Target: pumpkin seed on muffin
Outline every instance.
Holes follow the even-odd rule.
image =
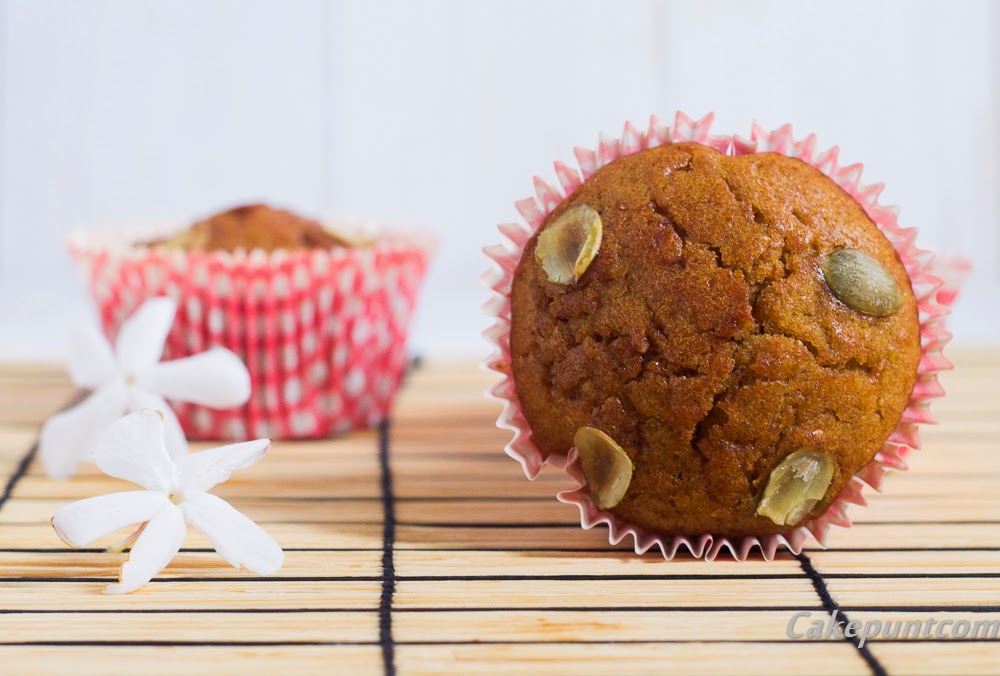
[[[859,312],[878,317],[890,316],[896,313],[903,304],[903,292],[895,280],[876,260],[864,253],[855,249],[842,249],[833,252],[824,258],[822,266],[824,277],[833,294],[845,304]]]
[[[539,235],[535,254],[549,281],[556,284],[565,285],[577,282],[587,269],[600,250],[602,235],[602,222],[599,213],[587,205],[578,205],[567,210],[557,219],[545,227]]]
[[[580,456],[582,467],[592,498],[599,508],[604,509],[612,508],[619,503],[626,492],[632,479],[633,465],[625,451],[605,433],[593,427],[581,427],[574,436],[574,444]]]

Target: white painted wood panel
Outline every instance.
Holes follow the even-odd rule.
[[[325,127],[319,2],[247,2],[172,3],[13,1],[6,4],[4,93],[0,271],[0,308],[6,320],[0,354],[43,356],[61,351],[69,317],[82,314],[85,298],[61,244],[65,232],[80,225],[135,220],[187,219],[230,203],[265,198],[313,211],[321,207],[321,193],[329,184],[322,149]]]
[[[843,159],[865,161],[867,179],[887,182],[886,198],[903,205],[903,222],[921,228],[921,243],[971,256],[978,267],[952,324],[962,342],[1000,341],[1000,227],[1000,128],[1000,13],[988,0],[808,3],[716,1],[708,2],[342,1],[160,3],[0,0],[0,357],[59,355],[69,321],[86,312],[86,300],[60,244],[65,232],[76,225],[124,220],[189,219],[234,202],[263,198],[311,213],[342,214],[428,227],[442,239],[415,327],[414,348],[432,355],[480,354],[482,246],[495,240],[495,223],[516,218],[512,203],[530,192],[532,175],[552,176],[551,161],[571,158],[573,145],[593,145],[598,131],[618,132],[624,119],[645,122],[649,114],[716,111],[719,130],[747,132],[754,117],[771,126],[792,120],[800,132],[816,131],[822,143],[840,143]]]

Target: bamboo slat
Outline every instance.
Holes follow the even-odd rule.
[[[492,378],[467,361],[424,364],[412,373],[387,426],[328,440],[276,443],[264,462],[238,474],[216,491],[270,531],[286,549],[286,563],[278,574],[265,580],[227,566],[200,533],[191,531],[175,561],[141,592],[119,598],[99,593],[115,576],[124,556],[103,551],[126,531],[80,551],[63,546],[48,524],[53,513],[66,502],[128,487],[88,466],[70,481],[49,481],[36,461],[23,468],[42,421],[74,394],[61,369],[45,364],[0,364],[0,490],[0,563],[0,674],[227,673],[577,673],[642,672],[681,673],[979,673],[1000,671],[1000,646],[995,640],[928,637],[871,638],[864,647],[840,637],[794,640],[785,631],[797,611],[821,620],[834,609],[856,621],[1000,622],[1000,444],[1000,349],[953,351],[957,369],[941,378],[950,395],[932,406],[942,425],[923,430],[924,450],[907,457],[911,472],[887,478],[885,494],[869,493],[871,506],[853,511],[854,528],[832,530],[826,551],[811,542],[801,557],[783,551],[773,562],[720,560],[708,563],[684,555],[668,563],[654,553],[636,557],[627,542],[609,546],[606,530],[581,531],[576,509],[556,502],[553,495],[572,484],[563,473],[549,468],[533,483],[501,452],[509,434],[493,426],[498,406],[481,395]]]

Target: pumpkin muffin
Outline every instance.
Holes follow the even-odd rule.
[[[818,170],[797,159],[771,153],[730,157],[696,143],[675,143],[630,154],[599,169],[549,215],[525,249],[514,276],[511,295],[511,360],[517,395],[538,447],[548,456],[577,448],[594,502],[625,521],[651,531],[676,535],[714,534],[731,537],[785,532],[823,513],[855,473],[868,463],[898,424],[915,382],[920,346],[917,306],[907,274],[894,248],[855,200]]]
[[[353,246],[359,244],[326,229],[317,221],[300,216],[290,211],[275,209],[263,204],[255,204],[235,207],[195,223],[188,229],[169,239],[156,242],[152,244],[189,251],[228,251],[261,249],[265,251],[328,248],[339,246]]]
[[[116,335],[123,321],[147,299],[169,295],[179,306],[163,351],[164,360],[180,359],[221,345],[242,358],[250,373],[252,394],[245,406],[225,410],[211,409],[196,402],[174,404],[174,409],[188,439],[244,440],[265,437],[287,439],[320,438],[374,425],[388,416],[409,361],[407,342],[409,327],[434,245],[433,237],[424,232],[381,229],[369,240],[355,240],[327,230],[317,221],[259,204],[232,208],[184,228],[173,224],[84,228],[70,235],[68,246],[85,279],[107,335]]]

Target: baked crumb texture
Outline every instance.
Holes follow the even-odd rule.
[[[188,251],[228,251],[260,249],[266,251],[326,248],[352,245],[348,240],[327,230],[317,221],[300,216],[290,211],[275,209],[263,204],[255,204],[235,207],[195,223],[188,229],[169,239],[150,243],[150,245],[182,249]]]
[[[772,153],[727,156],[699,143],[676,143],[627,155],[598,170],[549,215],[541,229],[570,207],[585,204],[600,212],[604,236],[598,255],[575,285],[549,283],[534,254],[537,233],[525,248],[512,283],[512,370],[518,397],[537,444],[546,455],[567,453],[578,428],[589,425],[607,433],[626,451],[636,467],[627,493],[611,512],[622,520],[655,532],[679,535],[761,535],[789,530],[755,513],[770,473],[789,454],[806,448],[829,452],[836,464],[831,488],[810,514],[821,515],[855,473],[871,460],[898,423],[914,385],[920,350],[917,304],[906,272],[894,249],[857,202],[820,171],[799,160]],[[841,248],[857,248],[880,262],[905,292],[902,308],[891,317],[868,317],[835,299],[819,268],[824,255]]]

